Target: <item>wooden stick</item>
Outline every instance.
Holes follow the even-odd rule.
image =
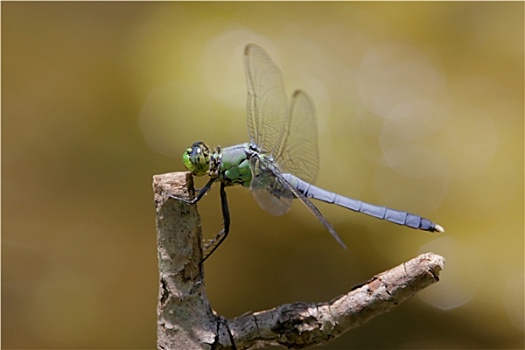
[[[275,345],[291,348],[304,348],[325,343],[381,314],[391,310],[426,287],[438,281],[439,272],[444,268],[444,257],[431,253],[423,254],[411,260],[373,277],[367,282],[355,287],[349,292],[330,301],[318,303],[296,303],[280,305],[272,309],[247,314],[228,320],[213,311],[207,298],[204,283],[202,264],[202,237],[200,220],[196,205],[190,205],[167,196],[191,199],[194,194],[191,174],[186,172],[155,175],[153,185],[155,197],[159,267],[159,286],[157,342],[158,349],[247,349]]]

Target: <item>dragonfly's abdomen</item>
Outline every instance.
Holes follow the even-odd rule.
[[[381,219],[386,220],[401,225],[432,232],[444,230],[438,225],[429,220],[413,214],[384,207],[374,205],[342,196],[332,192],[327,191],[306,182],[290,174],[282,174],[291,185],[302,193],[307,197],[322,201],[327,203],[334,204]]]
[[[220,174],[220,180],[225,182],[229,185],[239,184],[245,187],[249,188],[252,178],[252,174],[248,157],[248,144],[239,144],[231,147],[227,147],[221,150],[221,158],[219,170]]]

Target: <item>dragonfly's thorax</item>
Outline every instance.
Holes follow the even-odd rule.
[[[240,144],[224,148],[218,153],[220,153],[217,164],[217,175],[220,181],[224,182],[228,185],[232,185],[239,184],[245,187],[249,187],[252,179],[252,175],[249,158],[253,152],[249,149],[249,144]]]

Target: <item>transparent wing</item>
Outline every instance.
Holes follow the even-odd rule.
[[[309,96],[303,91],[298,90],[294,92],[291,103],[290,116],[278,149],[274,154],[274,158],[281,172],[286,173],[290,173],[309,183],[315,183],[319,169],[318,136],[316,113],[314,105]]]
[[[301,190],[294,188],[287,178],[293,181],[294,177],[282,174],[269,160],[267,156],[254,154],[250,158],[253,179],[252,177],[251,189],[255,199],[260,206],[271,214],[277,215],[281,215],[285,213],[289,210],[293,198],[298,198],[318,219],[322,223],[341,246],[346,249],[345,245],[331,224],[324,218],[320,212]],[[303,182],[303,185],[311,186]]]
[[[296,91],[293,95],[292,102],[288,110],[285,92],[280,71],[267,53],[257,45],[250,44],[245,47],[244,59],[246,74],[248,95],[247,102],[247,118],[249,134],[251,141],[264,154],[252,156],[251,163],[253,176],[251,185],[251,189],[257,203],[265,210],[275,215],[282,215],[289,210],[294,194],[283,179],[277,174],[286,173],[291,173],[305,181],[312,183],[316,180],[319,168],[319,158],[317,144],[317,126],[315,108],[312,101],[304,91]]]
[[[281,177],[275,174],[272,164],[268,164],[268,159],[264,156],[253,155],[250,159],[252,172],[252,180],[250,188],[254,197],[254,198],[261,208],[274,215],[284,215],[290,208],[294,195]]]
[[[280,70],[265,51],[257,45],[249,44],[245,48],[244,57],[245,71],[247,83],[247,120],[250,139],[261,151],[274,154],[281,143],[283,132],[287,123],[287,101]]]

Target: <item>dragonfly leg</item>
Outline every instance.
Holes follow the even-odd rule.
[[[214,181],[215,183],[216,178],[210,178],[210,179],[206,184],[199,192],[197,196],[191,200],[186,199],[184,198],[178,197],[171,195],[169,195],[169,197],[185,203],[188,204],[194,204],[198,202],[210,189],[213,183]]]
[[[202,262],[204,262],[220,245],[226,238],[229,232],[230,222],[230,218],[225,187],[224,183],[221,183],[220,190],[221,205],[223,217],[224,225],[223,229],[219,232],[217,236],[208,243],[204,248],[204,252]]]

